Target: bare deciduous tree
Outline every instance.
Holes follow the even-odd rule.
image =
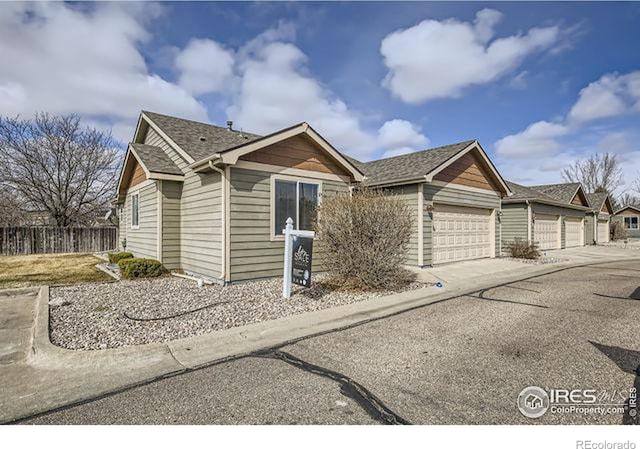
[[[584,160],[578,160],[568,167],[562,170],[562,176],[565,181],[570,182],[580,182],[588,192],[606,192],[611,193],[622,184],[622,172],[619,161],[616,155],[612,153],[605,153],[603,154],[595,154]]]
[[[81,225],[88,223],[98,210],[108,208],[110,201],[113,197],[120,156],[110,135],[92,128],[83,127],[77,115],[55,116],[40,112],[31,120],[16,118],[0,118],[0,181],[16,196],[20,198],[23,209],[47,212],[59,226]]]
[[[615,207],[617,209],[624,206],[630,205],[640,207],[640,196],[629,192],[625,192],[618,198],[616,202]]]
[[[0,183],[0,226],[17,226],[21,225],[27,221],[28,215],[15,193],[9,186]]]

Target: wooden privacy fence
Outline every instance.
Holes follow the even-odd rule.
[[[109,251],[117,248],[117,227],[112,227],[0,227],[0,255],[17,255],[63,253],[94,252]]]

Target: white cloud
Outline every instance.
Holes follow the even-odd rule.
[[[509,82],[509,86],[514,89],[518,89],[518,90],[526,88],[528,84],[527,79],[528,73],[526,70],[521,72],[512,78]]]
[[[640,70],[623,75],[613,74],[606,74],[596,81],[591,83],[580,91],[578,100],[571,109],[568,115],[568,120],[573,123],[582,123],[602,118],[616,116],[633,109],[640,112]]]
[[[609,152],[617,155],[621,162],[625,184],[619,190],[618,194],[630,186],[632,182],[640,176],[640,147],[634,143],[640,140],[637,129],[631,128],[618,128],[614,130],[588,123],[596,119],[615,116],[640,110],[640,71],[623,74],[606,74],[580,91],[578,99],[566,117],[555,123],[540,121],[529,125],[525,130],[505,137],[495,142],[496,153],[503,157],[499,162],[499,166],[507,176],[517,182],[541,184],[561,181],[560,173],[562,168],[566,167],[580,159],[584,159],[595,153]]]
[[[233,74],[234,54],[215,41],[208,39],[192,39],[184,49],[178,53],[175,59],[175,65],[180,73],[179,85],[195,96],[207,93],[219,91],[229,87],[225,83],[228,83]]]
[[[498,155],[513,158],[533,158],[554,153],[560,148],[560,144],[556,139],[564,135],[569,131],[564,125],[543,121],[539,121],[530,125],[523,131],[519,133],[507,136],[497,141],[495,145]]]
[[[390,157],[408,153],[427,148],[430,142],[428,138],[423,135],[420,128],[416,125],[406,120],[394,119],[384,123],[378,131],[378,147],[384,150],[382,157]]]
[[[0,56],[5,63],[0,65],[0,101],[4,115],[29,115],[36,111],[45,110],[52,113],[77,113],[86,117],[108,117],[113,121],[124,120],[133,122],[141,109],[165,111],[181,116],[206,120],[206,109],[189,92],[155,74],[148,72],[144,59],[137,46],[148,41],[151,37],[143,25],[143,13],[154,9],[152,4],[146,4],[144,9],[122,4],[100,4],[78,7],[62,3],[43,2],[39,3],[7,3],[0,8]]]
[[[537,51],[548,49],[559,40],[560,32],[557,26],[530,29],[526,34],[519,34],[493,40],[495,26],[502,16],[497,10],[483,9],[477,13],[474,23],[462,22],[455,19],[449,19],[441,21],[426,20],[412,27],[391,33],[382,40],[380,51],[389,70],[382,84],[406,103],[419,103],[437,98],[458,97],[466,87],[490,82],[517,68],[525,57]]]
[[[361,159],[369,159],[377,149],[391,150],[396,149],[390,139],[394,138],[404,146],[407,152],[407,147],[429,141],[415,127],[406,121],[388,122],[380,129],[380,133],[366,129],[363,125],[357,112],[352,110],[339,98],[308,73],[307,56],[296,46],[290,43],[272,39],[273,33],[251,41],[249,51],[245,47],[237,52],[244,58],[238,63],[238,76],[240,80],[231,105],[227,110],[227,116],[244,129],[259,133],[268,133],[301,121],[306,121],[341,150]],[[381,143],[380,138],[388,140]]]

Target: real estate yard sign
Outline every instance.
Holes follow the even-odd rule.
[[[289,217],[286,221],[286,225],[283,231],[285,238],[283,280],[283,298],[290,298],[292,282],[306,287],[310,287],[311,277],[312,249],[312,242],[315,235],[314,231],[300,230],[293,230],[293,220]]]
[[[292,278],[292,282],[296,284],[309,288],[311,284],[311,275],[312,255],[313,239],[304,237],[294,237],[293,240]]]

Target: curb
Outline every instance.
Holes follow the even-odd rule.
[[[166,348],[167,352],[163,357],[166,363],[178,367],[165,370],[158,375],[106,389],[98,393],[77,399],[73,399],[11,418],[7,422],[13,422],[84,403],[171,376],[241,358],[256,352],[282,347],[310,338],[351,328],[486,289],[570,269],[621,261],[617,258],[600,260],[596,262],[587,262],[556,264],[518,274],[505,275],[489,281],[474,283],[473,287],[460,287],[426,296],[418,290],[401,293],[340,306],[214,332],[167,342],[90,351],[65,349],[52,344],[49,338],[49,287],[41,287],[37,300],[33,343],[32,350],[36,361],[42,358],[51,360],[59,356],[68,363],[68,355],[75,354],[95,355],[97,360],[116,354],[126,357],[135,357],[153,349]],[[640,256],[626,260],[640,260]]]

